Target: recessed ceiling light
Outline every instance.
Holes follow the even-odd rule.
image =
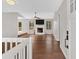
[[[6,2],[10,5],[15,5],[16,4],[16,0],[6,0]]]

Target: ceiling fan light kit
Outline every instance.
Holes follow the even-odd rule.
[[[7,4],[11,5],[15,5],[16,4],[16,0],[6,0]]]

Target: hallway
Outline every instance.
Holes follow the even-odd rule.
[[[42,36],[38,35],[40,36],[37,35],[33,36],[32,46],[33,45],[32,47],[33,51],[32,49],[33,53],[32,51],[33,54],[32,55],[33,59],[65,59],[65,58],[59,46],[59,44],[55,39],[54,41],[54,36],[50,35],[40,35]]]

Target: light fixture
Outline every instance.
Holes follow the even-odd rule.
[[[37,16],[37,12],[35,10],[34,15],[35,13],[34,18],[36,18],[41,19]]]
[[[16,0],[6,0],[6,2],[10,5],[15,5],[16,4]]]

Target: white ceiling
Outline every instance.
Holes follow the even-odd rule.
[[[41,15],[41,13],[43,17],[43,15],[48,15],[52,16],[59,7],[61,3],[63,0],[16,0],[16,5],[12,6],[8,5],[6,2],[6,0],[1,0],[3,1],[3,5],[2,3],[3,7],[2,5],[3,12],[18,12],[24,15],[29,16],[33,16],[35,11],[39,12],[37,13]],[[48,16],[46,16],[46,17],[47,17]]]

